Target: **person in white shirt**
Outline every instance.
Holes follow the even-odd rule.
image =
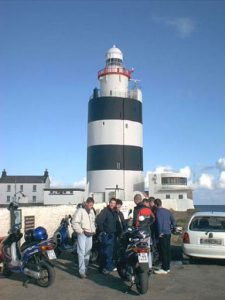
[[[84,207],[81,207],[76,210],[72,219],[72,226],[73,230],[77,233],[77,248],[79,268],[79,274],[80,278],[86,278],[87,276],[87,268],[89,263],[90,255],[92,247],[92,238],[95,233],[96,229],[95,224],[95,214],[93,208],[94,204],[94,200],[92,197],[88,197],[86,201]]]

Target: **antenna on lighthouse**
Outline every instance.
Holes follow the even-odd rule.
[[[139,88],[139,82],[142,80],[134,79],[131,78],[130,81],[132,81],[134,84],[134,88]]]

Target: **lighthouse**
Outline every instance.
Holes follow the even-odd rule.
[[[99,89],[95,88],[88,104],[88,134],[87,157],[87,187],[89,195],[93,195],[97,202],[107,202],[112,196],[124,200],[132,200],[134,193],[138,191],[144,192],[143,163],[143,136],[142,113],[142,93],[136,82],[130,82],[133,70],[126,69],[123,64],[123,53],[115,45],[106,52],[106,63],[104,68],[98,72]],[[133,83],[133,88],[129,88],[130,83]]]

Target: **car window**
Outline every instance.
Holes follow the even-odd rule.
[[[199,217],[194,217],[190,224],[189,229],[195,231],[212,231],[221,232],[225,232],[225,217],[208,216],[202,217],[204,216],[197,216]]]

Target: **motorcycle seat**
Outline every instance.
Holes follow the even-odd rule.
[[[33,246],[37,244],[37,241],[32,241],[34,242],[24,242],[20,248],[20,249],[22,252],[27,248]]]

